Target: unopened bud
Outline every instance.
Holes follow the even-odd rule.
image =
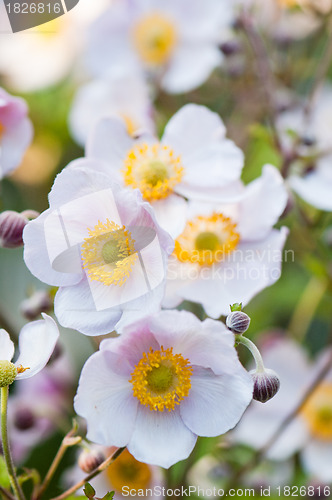
[[[253,395],[253,399],[262,403],[264,403],[268,401],[274,397],[278,391],[280,387],[280,381],[278,376],[272,369],[266,369],[262,372],[254,370],[250,371],[254,384]]]
[[[247,314],[242,311],[234,311],[229,314],[226,319],[226,324],[227,328],[231,330],[233,333],[238,334],[242,334],[248,330],[250,323],[250,318]]]
[[[36,419],[34,413],[28,408],[20,408],[16,413],[14,417],[14,425],[18,430],[23,431],[31,429],[35,424]]]
[[[85,473],[89,474],[105,461],[106,458],[104,453],[99,449],[92,449],[90,450],[84,450],[80,455],[78,461],[79,466]]]
[[[22,302],[20,306],[20,310],[23,316],[29,320],[33,320],[37,318],[41,313],[49,311],[52,307],[52,300],[49,294],[46,290],[39,290],[34,292],[31,296],[24,300]]]
[[[30,218],[34,218],[38,216],[38,212],[28,210],[20,213],[13,211],[5,211],[0,214],[0,246],[6,248],[15,248],[19,247],[23,245],[23,239],[22,237],[24,228],[29,221]]]
[[[18,373],[16,366],[14,364],[7,360],[0,360],[0,387],[6,387],[12,384],[16,378]]]

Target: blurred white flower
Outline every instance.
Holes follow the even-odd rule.
[[[152,204],[159,224],[174,237],[180,234],[183,229],[186,217],[187,204],[184,198],[222,201],[232,197],[234,186],[239,182],[244,160],[242,151],[230,140],[226,138],[226,129],[219,115],[202,106],[187,104],[176,113],[167,124],[161,140],[147,133],[135,138],[129,135],[124,124],[114,119],[102,119],[96,126],[87,144],[86,157],[102,160],[99,164],[102,171],[118,182],[133,188],[139,188],[144,198]]]
[[[307,355],[302,347],[289,340],[281,339],[273,342],[262,350],[263,357],[268,366],[277,371],[281,381],[280,391],[277,396],[263,405],[254,401],[234,433],[235,440],[245,443],[255,448],[259,448],[266,444],[283,421],[297,406],[329,355],[330,351],[324,351],[314,365],[309,363]],[[332,368],[327,376],[318,386],[292,423],[282,432],[277,440],[269,450],[267,457],[276,460],[286,460],[299,450],[303,466],[307,472],[323,482],[332,483],[331,459],[332,455]]]
[[[209,319],[201,323],[192,313],[181,311],[163,311],[158,314],[126,327],[118,338],[103,340],[99,351],[90,357],[83,368],[74,405],[76,412],[87,420],[87,438],[98,444],[120,446],[127,446],[129,451],[137,460],[167,468],[175,463],[188,457],[195,445],[197,436],[217,436],[226,432],[236,425],[252,398],[253,385],[250,376],[240,364],[234,345],[234,335],[221,323]]]
[[[262,176],[240,190],[240,196],[237,202],[214,205],[193,203],[189,205],[188,221],[182,234],[176,239],[174,252],[169,261],[168,277],[164,307],[177,307],[184,299],[202,304],[207,314],[216,319],[229,313],[229,304],[240,301],[245,305],[260,291],[276,282],[281,273],[282,251],[288,231],[285,227],[278,230],[273,229],[273,225],[277,222],[286,205],[288,196],[281,177],[276,168],[269,165],[264,167]]]
[[[167,92],[174,93],[187,92],[201,85],[209,76],[213,69],[222,63],[222,55],[218,47],[223,35],[229,28],[233,19],[233,11],[232,4],[226,0],[169,0],[165,2],[161,0],[115,0],[111,6],[91,27],[88,41],[86,58],[88,67],[94,75],[98,76],[110,74],[114,71],[125,68],[129,71],[144,71]]]
[[[55,298],[55,313],[60,323],[64,326],[76,329],[87,335],[101,335],[110,332],[121,323],[133,321],[139,317],[159,310],[165,286],[167,259],[174,247],[174,241],[157,223],[151,206],[143,201],[138,190],[123,189],[100,171],[99,161],[82,159],[74,162],[75,166],[67,168],[58,175],[49,196],[50,208],[25,227],[23,235],[24,243],[24,259],[31,272],[42,281],[50,285],[60,286]]]
[[[110,116],[115,116],[123,120],[130,135],[134,136],[143,131],[153,132],[154,128],[152,103],[149,98],[147,85],[140,75],[126,74],[114,76],[106,79],[95,80],[80,86],[74,99],[69,117],[69,122],[71,133],[78,144],[84,147],[89,134],[100,118]]]
[[[0,87],[0,179],[7,175],[13,170],[20,165],[25,152],[32,140],[33,134],[33,129],[32,124],[28,117],[28,108],[26,103],[23,99],[9,95],[4,89]]]

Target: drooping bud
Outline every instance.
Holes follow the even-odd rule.
[[[48,291],[44,290],[36,290],[31,296],[21,302],[20,307],[20,311],[24,317],[31,321],[36,319],[42,312],[48,312],[52,307],[52,300]]]
[[[18,430],[23,431],[31,429],[35,424],[36,419],[34,413],[28,408],[22,408],[17,411],[17,412],[14,417],[14,425]]]
[[[231,330],[233,333],[238,334],[242,334],[248,330],[250,323],[250,318],[247,314],[242,311],[234,311],[229,314],[226,319],[226,324],[227,328]]]
[[[274,397],[277,393],[280,387],[280,381],[278,376],[273,370],[269,369],[264,369],[264,371],[259,371],[253,370],[249,372],[251,375],[254,383],[253,398],[257,401],[264,403],[268,401]]]
[[[13,211],[5,211],[0,214],[0,246],[6,248],[15,248],[19,247],[23,245],[23,240],[22,236],[25,225],[29,222],[29,218],[33,218],[38,216],[37,212],[27,210],[27,211],[20,213]]]
[[[89,474],[98,467],[101,463],[105,461],[106,457],[104,453],[99,449],[91,449],[89,450],[84,450],[80,455],[78,461],[79,466],[85,473]]]
[[[15,365],[9,361],[7,360],[0,360],[0,387],[5,387],[11,385],[17,377],[18,371]]]

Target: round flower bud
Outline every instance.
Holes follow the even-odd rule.
[[[25,431],[31,429],[35,424],[35,416],[31,410],[32,409],[26,408],[20,408],[16,413],[14,417],[14,425],[17,429],[21,431]]]
[[[80,455],[78,461],[79,466],[85,473],[89,474],[99,466],[106,458],[103,452],[99,449],[92,449],[90,450],[84,450]]]
[[[241,311],[234,311],[229,314],[226,319],[226,324],[227,328],[231,330],[233,333],[238,334],[242,334],[248,330],[250,323],[250,317],[245,313]]]
[[[28,219],[23,215],[14,211],[5,211],[0,214],[0,246],[6,248],[14,248],[19,247],[23,245],[23,241],[22,236],[24,227],[28,223]]]
[[[264,403],[271,399],[275,396],[278,391],[280,387],[280,381],[278,376],[272,369],[266,369],[262,372],[258,372],[255,370],[250,371],[254,383],[253,398],[254,400]]]
[[[16,366],[14,364],[7,360],[0,360],[0,387],[4,387],[8,386],[12,384],[16,378],[18,373]]]

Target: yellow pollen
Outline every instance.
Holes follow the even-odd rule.
[[[126,125],[127,131],[130,136],[134,136],[135,133],[137,129],[137,127],[134,121],[129,115],[125,114],[121,114],[121,116]]]
[[[177,35],[176,30],[172,22],[164,16],[157,13],[152,13],[142,18],[135,26],[132,33],[134,46],[143,62],[152,65],[163,65],[169,60],[173,52],[177,42]]]
[[[112,463],[107,469],[106,473],[112,487],[117,491],[122,492],[122,487],[127,486],[131,489],[146,489],[150,484],[152,475],[150,468],[147,464],[139,462],[130,454],[128,450],[124,450],[114,463]]]
[[[301,414],[304,418],[313,436],[318,439],[325,441],[332,441],[332,383],[322,383],[315,391],[301,411]]]
[[[150,145],[143,143],[136,146],[129,151],[125,160],[123,173],[125,184],[134,188],[140,189],[145,200],[150,202],[168,197],[173,191],[175,186],[181,181],[184,171],[180,157],[175,155],[172,149],[167,146],[157,143]]]
[[[210,266],[215,263],[223,261],[224,257],[236,248],[240,238],[239,233],[236,232],[236,224],[232,222],[230,218],[226,217],[222,214],[215,213],[211,216],[199,216],[188,222],[183,232],[175,242],[174,255],[182,262],[187,262],[204,266]]]
[[[161,345],[161,349],[154,351],[151,348],[149,353],[143,353],[143,357],[135,367],[130,380],[133,386],[133,395],[138,399],[141,404],[146,406],[155,411],[174,410],[176,406],[188,395],[191,385],[190,381],[193,370],[188,359],[184,359],[181,354],[173,354],[173,348],[165,349]]]
[[[24,367],[21,365],[20,364],[17,368],[17,373],[19,374],[23,373],[31,368],[29,367]]]
[[[108,218],[105,225],[100,220],[93,230],[88,228],[89,237],[85,239],[82,245],[81,251],[83,266],[91,280],[99,281],[105,285],[116,285],[121,286],[125,283],[131,272],[134,265],[138,259],[134,245],[135,241],[131,237],[130,233],[124,226],[120,227],[112,221],[110,222]]]

